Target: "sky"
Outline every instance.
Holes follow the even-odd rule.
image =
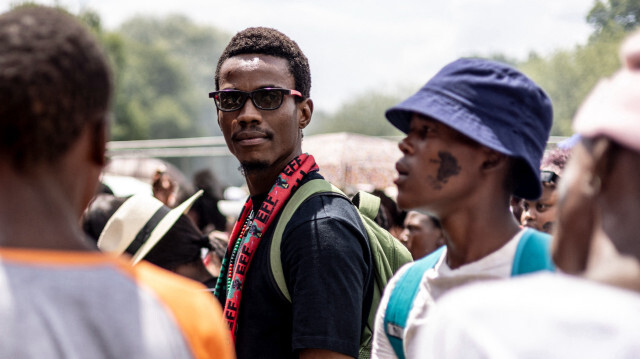
[[[531,51],[545,56],[559,49],[568,49],[586,42],[592,30],[584,19],[595,0],[335,0],[138,0],[39,0],[38,3],[62,5],[74,12],[87,7],[98,11],[106,28],[115,29],[124,21],[135,15],[162,16],[173,13],[184,14],[199,24],[216,27],[233,34],[249,26],[266,26],[278,29],[296,41],[309,59],[312,75],[312,88],[311,93],[316,109],[334,111],[351,98],[373,90],[386,93],[407,95],[417,90],[441,68],[451,61],[463,56],[500,54],[523,61]],[[15,0],[0,0],[0,11],[6,11]]]

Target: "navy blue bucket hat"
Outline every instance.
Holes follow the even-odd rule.
[[[443,68],[416,93],[404,101],[386,111],[386,117],[393,125],[405,133],[409,131],[410,121],[413,113],[417,113],[443,123],[484,146],[519,160],[514,171],[516,184],[514,194],[519,197],[532,200],[539,198],[542,192],[539,167],[547,143],[553,117],[551,101],[540,87],[523,74],[507,65],[489,60],[468,58],[456,60]]]

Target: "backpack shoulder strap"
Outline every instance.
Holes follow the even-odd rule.
[[[398,280],[390,295],[386,309],[384,319],[384,330],[398,358],[405,359],[403,342],[406,323],[415,298],[418,292],[423,275],[427,270],[434,267],[442,255],[444,250],[445,246],[441,246],[438,250],[415,262],[406,270]]]
[[[518,244],[514,258],[512,269],[512,276],[520,275],[537,271],[545,270],[550,271],[555,271],[555,267],[552,261],[550,252],[551,236],[547,234],[531,229],[526,229],[521,238]]]
[[[380,208],[381,202],[380,198],[370,193],[363,191],[359,191],[354,198],[353,201],[357,206],[360,213],[374,221],[377,216]]]
[[[278,287],[287,300],[291,303],[291,297],[287,287],[282,266],[281,257],[281,250],[282,236],[286,226],[300,205],[307,199],[316,193],[329,192],[336,192],[343,193],[327,181],[322,179],[315,179],[304,183],[301,187],[296,190],[283,209],[280,217],[276,225],[270,248],[270,265],[272,273]]]

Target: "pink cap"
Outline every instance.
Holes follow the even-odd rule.
[[[612,139],[628,148],[640,152],[640,71],[631,71],[623,68],[610,78],[601,80],[588,96],[578,111],[574,119],[573,126],[574,131],[585,137],[593,137],[602,135]]]

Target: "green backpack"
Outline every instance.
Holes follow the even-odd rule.
[[[376,311],[385,286],[394,273],[404,264],[412,261],[411,255],[405,247],[387,231],[378,225],[374,220],[377,215],[380,205],[380,199],[374,195],[361,191],[355,196],[359,198],[358,202],[357,209],[366,230],[372,257],[374,280],[374,286],[371,306],[367,322],[362,333],[359,354],[359,358],[370,358],[373,329]],[[344,193],[327,181],[319,179],[309,181],[298,188],[283,209],[282,213],[275,230],[270,250],[270,261],[273,276],[282,294],[291,302],[291,298],[285,281],[281,259],[281,245],[284,229],[294,213],[306,199],[317,193],[335,193],[348,199]]]

